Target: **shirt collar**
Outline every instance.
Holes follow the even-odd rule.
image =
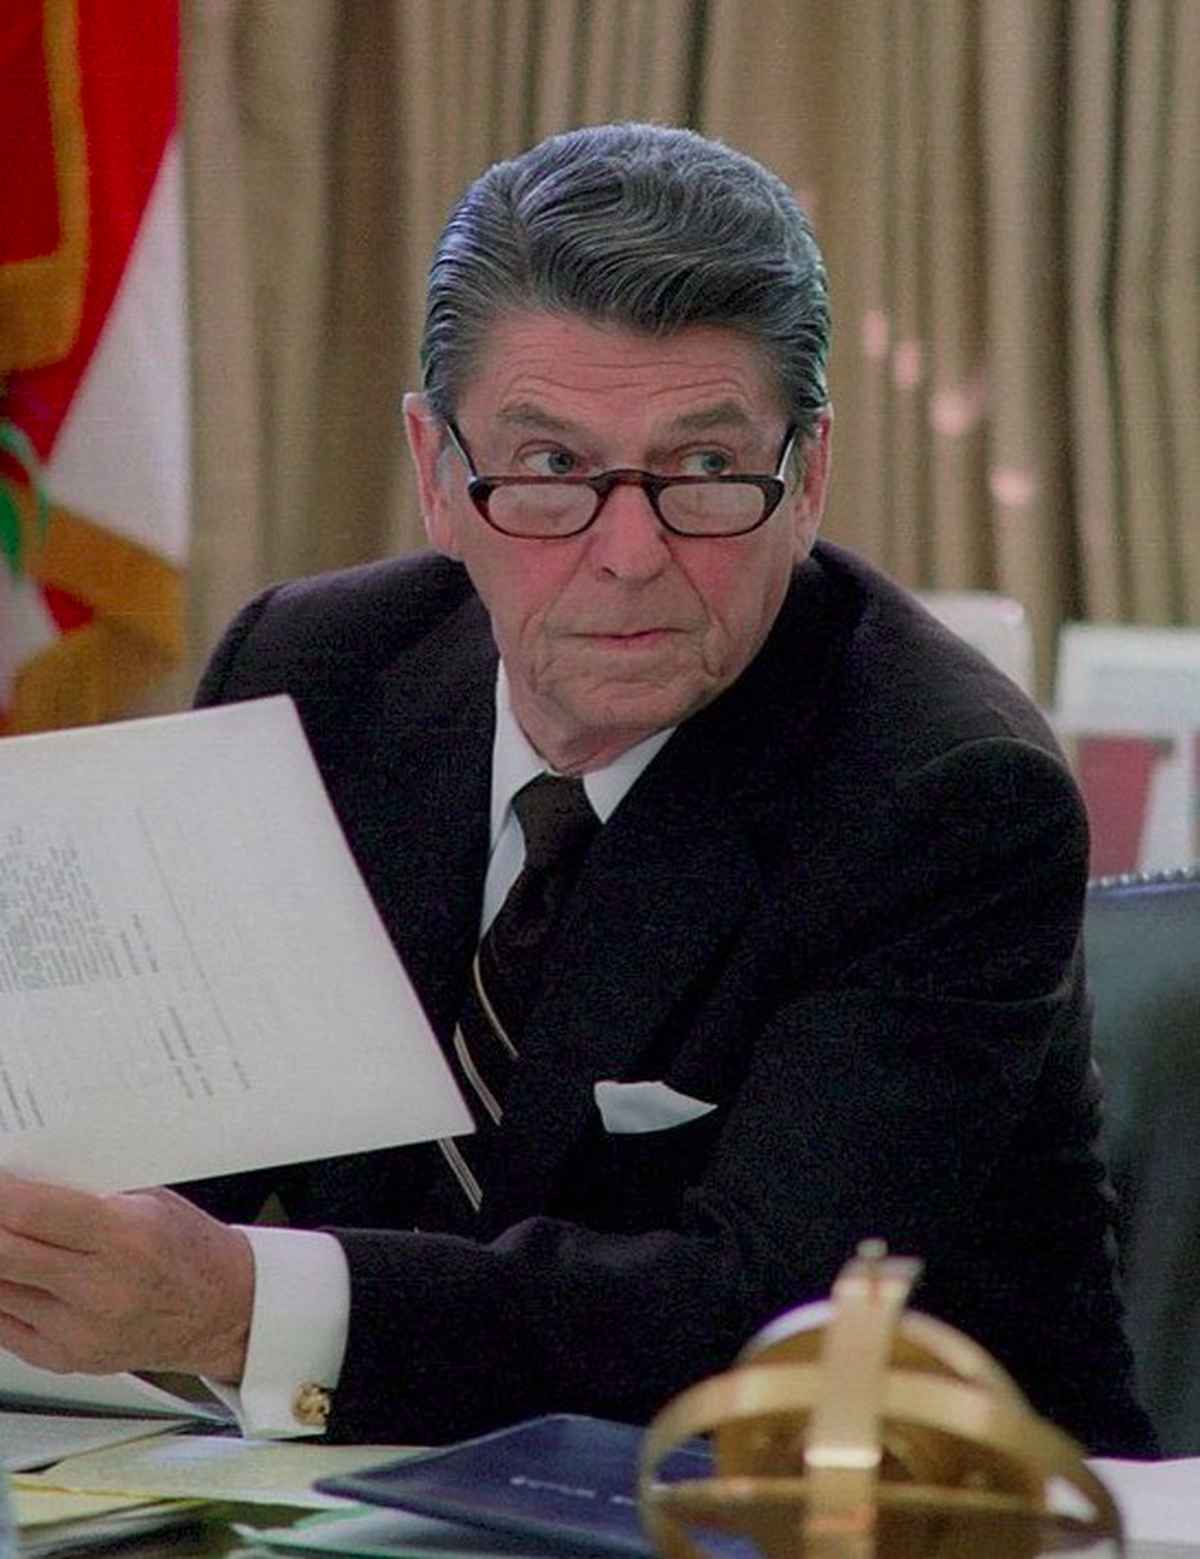
[[[518,722],[512,708],[509,683],[504,665],[500,660],[497,673],[495,734],[493,743],[490,839],[494,847],[508,815],[513,796],[529,781],[543,772],[553,772],[533,747]],[[675,727],[669,727],[642,740],[603,768],[584,774],[583,781],[588,800],[602,823],[606,822],[640,775],[670,737]]]

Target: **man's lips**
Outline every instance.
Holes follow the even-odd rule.
[[[577,642],[620,653],[633,653],[658,649],[670,639],[679,635],[681,630],[661,627],[638,629],[604,630],[592,630],[572,635]]]
[[[679,627],[658,624],[638,627],[598,627],[572,630],[571,637],[616,642],[635,642],[660,638],[687,631]]]

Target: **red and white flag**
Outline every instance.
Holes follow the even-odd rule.
[[[181,163],[177,117],[179,25],[178,0],[20,0],[0,5],[0,530],[0,733],[98,721],[116,714],[181,656],[183,638],[183,582],[189,515],[189,423]]]

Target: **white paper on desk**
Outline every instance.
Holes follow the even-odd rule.
[[[277,1504],[309,1509],[346,1509],[354,1502],[312,1489],[313,1481],[396,1460],[407,1448],[393,1445],[329,1445],[307,1441],[259,1441],[203,1434],[166,1435],[70,1457],[46,1471],[21,1477],[18,1484],[66,1490],[164,1498],[197,1498],[247,1504]]]
[[[124,1189],[465,1133],[471,1120],[344,841],[290,700],[282,697],[152,719],[9,739],[0,744],[0,1166],[94,1190]]]
[[[184,1425],[184,1419],[145,1419],[0,1410],[0,1463],[10,1471],[28,1471],[73,1455],[167,1431]]]
[[[30,1529],[76,1522],[86,1522],[161,1503],[152,1498],[63,1493],[57,1490],[18,1485],[11,1490],[19,1527],[23,1535]],[[189,1501],[188,1508],[196,1508]]]
[[[112,1374],[55,1373],[27,1364],[9,1351],[0,1349],[0,1403],[35,1404],[40,1408],[68,1412],[100,1412],[144,1418],[184,1418],[221,1423],[229,1423],[232,1416],[222,1403],[188,1400],[132,1373]],[[152,1432],[149,1426],[142,1432]]]

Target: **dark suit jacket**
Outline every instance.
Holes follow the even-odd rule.
[[[918,1305],[971,1333],[1011,1369],[1038,1407],[1098,1451],[1139,1451],[1151,1443],[1133,1399],[1107,1249],[1110,1210],[1092,1145],[1098,1116],[1078,941],[1088,845],[1080,800],[1038,715],[1007,681],[861,561],[825,544],[800,569],[766,645],[735,686],[679,728],[597,837],[549,959],[550,975],[527,1029],[480,1215],[472,1215],[433,1147],[384,1152],[195,1187],[206,1206],[244,1219],[274,1186],[297,1223],[333,1225],[351,1264],[352,1324],[332,1432],[341,1437],[425,1440],[459,1435],[549,1409],[642,1419],[685,1385],[725,1366],[752,1333],[783,1309],[821,1295],[864,1236],[925,1260]],[[291,693],[361,870],[441,1040],[452,1032],[478,927],[486,855],[496,653],[485,612],[458,564],[422,556],[268,590],[232,626],[202,683],[203,702]],[[608,1135],[593,1102],[596,1080],[655,1079],[719,1107],[694,1123],[646,1135]]]

